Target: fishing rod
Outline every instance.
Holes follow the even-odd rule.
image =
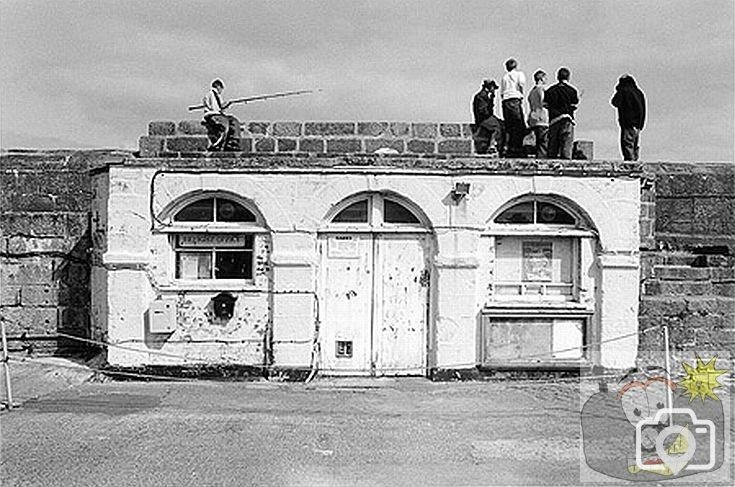
[[[259,101],[268,99],[299,95],[315,93],[316,92],[321,92],[321,88],[317,90],[302,90],[285,92],[263,95],[233,99],[228,102],[230,105],[240,103],[247,103],[253,101]],[[187,110],[196,110],[205,108],[204,104],[190,105]]]

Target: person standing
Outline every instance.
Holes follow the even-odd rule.
[[[502,126],[497,118],[494,114],[494,106],[495,92],[498,87],[494,80],[486,80],[483,81],[481,90],[474,96],[472,105],[474,120],[474,128],[473,135],[476,153],[483,154],[498,155],[498,140],[501,140]]]
[[[501,81],[501,87],[502,109],[505,125],[508,135],[508,147],[506,154],[511,157],[519,157],[523,155],[523,140],[526,129],[523,112],[522,105],[526,80],[524,73],[517,69],[518,63],[514,58],[510,58],[505,63],[507,73],[503,77]]]
[[[639,160],[639,138],[645,122],[646,110],[645,97],[643,93],[638,87],[633,77],[627,74],[623,74],[619,79],[616,88],[616,92],[611,101],[612,105],[617,108],[619,125],[621,130],[620,135],[620,143],[623,159],[635,161]]]
[[[569,68],[561,67],[557,73],[557,83],[546,90],[544,96],[544,105],[548,110],[549,123],[548,136],[548,154],[549,158],[571,159],[574,136],[574,113],[579,102],[578,91],[569,83],[570,73]]]
[[[207,150],[212,150],[216,151],[224,149],[230,136],[236,135],[239,130],[239,121],[233,116],[225,113],[224,110],[230,106],[229,102],[223,103],[221,96],[225,84],[219,79],[214,79],[211,85],[211,89],[203,98],[203,103],[205,110],[203,119],[206,124],[215,126],[220,133],[216,141],[210,144]]]
[[[548,114],[543,104],[545,88],[546,74],[543,70],[537,70],[534,75],[535,86],[531,90],[528,96],[529,108],[528,127],[532,129],[534,133],[536,141],[536,158],[546,158],[548,153],[547,149],[548,135]]]

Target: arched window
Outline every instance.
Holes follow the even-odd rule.
[[[175,255],[175,278],[179,280],[253,280],[255,235],[264,231],[262,223],[254,211],[234,199],[222,196],[210,196],[191,201],[173,213],[170,231]]]
[[[339,227],[368,228],[375,229],[388,229],[399,226],[412,226],[419,227],[423,226],[421,218],[417,215],[416,210],[412,209],[404,202],[400,198],[377,193],[363,195],[355,199],[349,200],[331,219],[329,223]]]
[[[579,273],[580,237],[591,234],[585,218],[549,197],[526,197],[504,209],[493,219],[492,232],[495,236],[495,259],[493,289],[493,299],[501,301],[574,301],[579,299]]]

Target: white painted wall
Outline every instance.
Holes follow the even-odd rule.
[[[264,351],[255,346],[159,344],[152,348],[146,341],[143,318],[150,302],[158,296],[185,296],[203,304],[219,291],[209,285],[195,291],[174,287],[171,250],[166,234],[152,230],[151,207],[158,218],[166,218],[166,210],[181,198],[199,191],[229,191],[251,201],[264,218],[271,233],[269,273],[251,286],[261,290],[289,290],[302,292],[244,300],[260,318],[273,323],[273,354],[275,366],[309,367],[314,331],[313,295],[319,273],[317,235],[329,210],[358,191],[388,191],[402,196],[422,210],[434,228],[436,249],[429,331],[429,365],[437,367],[468,367],[478,361],[478,315],[485,303],[492,272],[487,260],[492,257],[491,239],[481,236],[494,214],[511,199],[527,194],[557,195],[574,202],[591,219],[599,235],[599,243],[582,246],[582,253],[599,268],[598,291],[588,289],[596,284],[583,272],[584,303],[600,311],[594,319],[594,335],[605,339],[637,331],[639,181],[634,179],[602,177],[530,176],[475,174],[459,177],[437,174],[388,174],[382,169],[353,168],[342,171],[262,173],[237,172],[196,174],[169,172],[158,174],[152,184],[155,168],[114,165],[96,179],[97,190],[108,198],[99,201],[104,237],[98,244],[104,266],[98,266],[92,274],[94,316],[112,343],[129,340],[143,353],[110,348],[109,363],[124,366],[177,362],[174,358],[156,355],[157,351],[220,363],[261,364]],[[637,337],[603,344],[600,359],[603,365],[618,367],[633,366],[637,343]],[[449,196],[456,181],[470,183],[470,194],[455,206]],[[226,338],[250,339],[257,336],[252,328]],[[106,286],[106,295],[96,292]]]

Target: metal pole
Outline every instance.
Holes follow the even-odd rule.
[[[670,356],[669,337],[668,326],[664,324],[663,329],[664,334],[665,356],[665,366],[667,378],[668,381],[672,382],[671,374],[670,361]],[[672,389],[668,383],[666,388],[667,394],[667,398],[669,414],[668,413],[669,421],[669,425],[673,427],[673,416],[672,412],[673,404],[673,396]]]
[[[2,344],[2,351],[3,353],[2,360],[4,367],[5,385],[6,389],[7,409],[12,411],[13,407],[13,402],[12,398],[10,374],[8,359],[7,340],[4,320],[0,319],[0,332]]]

